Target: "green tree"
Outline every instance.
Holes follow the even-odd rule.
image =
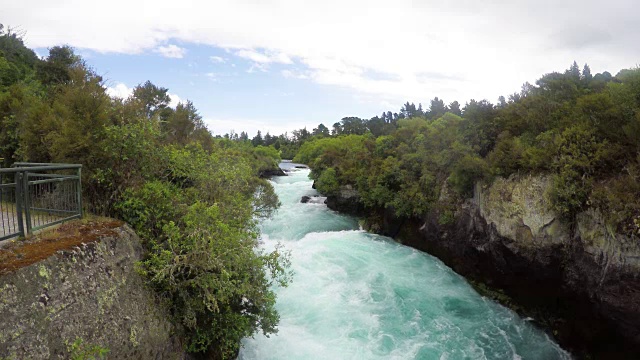
[[[430,105],[429,109],[426,114],[428,119],[436,119],[440,117],[446,113],[447,112],[447,108],[444,103],[445,102],[437,97],[434,98],[434,99],[430,101]]]
[[[585,62],[582,72],[582,77],[583,81],[587,83],[587,84],[591,81],[593,77],[591,73],[590,67]]]
[[[256,136],[251,140],[251,142],[253,145],[254,146],[259,146],[263,145],[263,140],[260,129],[259,131],[258,129]]]
[[[457,101],[452,101],[448,106],[448,111],[458,116],[462,116],[462,113],[459,102]]]
[[[49,54],[45,61],[37,63],[37,78],[46,86],[66,84],[72,80],[72,76],[71,72],[73,68],[84,67],[80,57],[76,55],[71,47],[67,46],[56,46],[49,49]]]
[[[168,143],[186,145],[197,138],[196,136],[201,130],[205,137],[208,133],[209,134],[200,115],[192,102],[188,100],[186,102],[182,102],[177,105],[175,111],[171,112],[167,120],[163,124],[165,135]],[[201,136],[200,141],[204,140]]]
[[[317,128],[314,128],[312,134],[315,136],[328,136],[330,135],[330,131],[329,130],[323,123],[319,124]]]
[[[168,89],[156,86],[151,81],[147,81],[143,84],[140,84],[135,87],[132,94],[132,97],[141,107],[142,112],[149,120],[161,112],[168,107],[171,100],[168,94]]]

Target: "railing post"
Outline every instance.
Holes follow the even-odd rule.
[[[22,204],[24,197],[22,190],[22,173],[16,171],[15,176],[15,195],[17,218],[18,222],[19,236],[25,237],[25,233],[24,229],[23,218]]]
[[[31,213],[30,209],[31,205],[31,195],[29,189],[28,174],[26,170],[22,175],[24,187],[23,185],[24,203],[24,213],[27,227],[25,235],[31,234],[32,230]]]
[[[83,216],[83,212],[82,193],[81,174],[82,166],[77,169],[78,182],[77,189],[77,193],[79,208],[79,212],[81,219]]]

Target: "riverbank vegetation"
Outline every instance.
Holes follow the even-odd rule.
[[[16,161],[78,163],[83,165],[82,182],[86,207],[89,212],[121,219],[131,224],[144,241],[148,254],[138,268],[169,306],[184,335],[187,351],[231,359],[237,352],[241,339],[257,332],[275,333],[278,320],[271,284],[287,285],[288,279],[286,253],[258,251],[257,221],[269,215],[280,205],[271,185],[260,177],[261,172],[278,167],[279,153],[274,149],[210,135],[193,103],[187,100],[171,108],[168,90],[149,82],[138,85],[127,99],[113,98],[107,94],[104,79],[68,46],[52,47],[47,57],[42,59],[24,45],[19,34],[0,26],[0,155],[7,166]]]
[[[431,100],[428,110],[407,102],[399,113],[386,113],[371,119],[345,118],[334,126],[335,130],[331,135],[313,137],[302,144],[293,161],[310,164],[317,189],[328,195],[336,194],[341,185],[351,185],[357,189],[364,204],[369,207],[391,209],[400,217],[422,216],[432,210],[440,210],[446,216],[448,206],[473,195],[473,185],[480,180],[488,181],[497,176],[507,177],[513,174],[542,173],[551,174],[554,183],[549,195],[555,211],[571,222],[576,214],[590,206],[599,207],[608,218],[609,225],[624,233],[640,232],[640,203],[632,200],[640,198],[640,68],[622,70],[615,77],[607,72],[592,75],[587,64],[581,70],[575,62],[568,70],[544,75],[534,85],[526,83],[518,93],[499,98],[498,103],[472,100],[462,107],[455,101],[447,105],[437,97]]]

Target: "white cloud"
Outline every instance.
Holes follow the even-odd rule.
[[[157,47],[154,51],[160,54],[165,57],[170,58],[183,58],[186,52],[186,49],[176,46],[178,45],[171,44],[170,45]]]
[[[180,102],[185,102],[185,100],[181,98],[177,95],[176,94],[166,93],[169,95],[170,99],[169,107],[175,108]]]
[[[487,97],[491,100],[518,90],[524,81],[533,81],[543,73],[566,68],[573,60],[589,63],[593,72],[608,70],[615,74],[620,68],[634,66],[640,56],[640,48],[634,46],[640,34],[636,0],[608,0],[606,6],[598,0],[522,0],[509,2],[502,0],[444,2],[432,0],[355,0],[347,2],[336,0],[314,1],[278,0],[250,1],[220,0],[179,3],[168,0],[159,0],[151,7],[142,2],[114,0],[96,8],[94,3],[81,0],[54,2],[47,0],[24,0],[3,8],[3,16],[27,30],[28,46],[39,47],[67,44],[100,52],[139,53],[152,49],[166,48],[166,53],[181,57],[185,52],[175,45],[161,46],[171,41],[219,46],[236,56],[251,60],[254,71],[278,64],[304,67],[303,75],[318,83],[343,87],[381,98],[422,101],[438,96],[448,101]],[[596,41],[590,41],[589,34],[599,34]]]
[[[275,63],[284,64],[293,64],[293,62],[289,56],[281,52],[261,52],[251,49],[240,49],[234,53],[235,55],[252,61],[253,63],[250,68],[245,72],[249,73],[253,73],[257,71],[267,72],[269,68],[269,64]]]
[[[251,60],[256,63],[263,64],[275,63],[288,64],[292,64],[291,58],[287,55],[281,52],[274,53],[266,52],[261,52],[251,49],[242,49],[233,53],[237,56],[247,59]]]
[[[250,68],[245,71],[248,73],[263,72],[267,72],[268,70],[268,65],[263,63],[253,63]]]
[[[119,83],[112,87],[107,87],[106,91],[108,95],[114,98],[118,97],[116,98],[126,99],[130,96],[131,96],[133,92],[133,88],[129,88],[126,84],[122,83]]]
[[[281,71],[282,76],[286,78],[305,79],[309,79],[309,75],[301,71],[291,70],[286,69]]]
[[[264,54],[251,50],[244,49],[236,52],[235,53],[237,56],[251,60],[257,63],[267,63],[272,62],[271,58]]]
[[[225,63],[226,61],[225,59],[219,56],[210,56],[210,60],[215,63]]]

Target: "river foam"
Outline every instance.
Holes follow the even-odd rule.
[[[281,242],[292,255],[293,284],[286,288],[277,288],[277,307],[281,317],[278,334],[267,337],[260,335],[244,340],[239,359],[544,359],[567,359],[571,357],[543,333],[511,311],[477,294],[465,280],[432,256],[398,244],[388,238],[359,231],[356,219],[335,213],[322,204],[301,204],[300,197],[317,195],[307,177],[308,170],[292,171],[289,176],[274,179],[274,185],[283,205],[274,218],[262,223],[262,247],[271,249]]]

